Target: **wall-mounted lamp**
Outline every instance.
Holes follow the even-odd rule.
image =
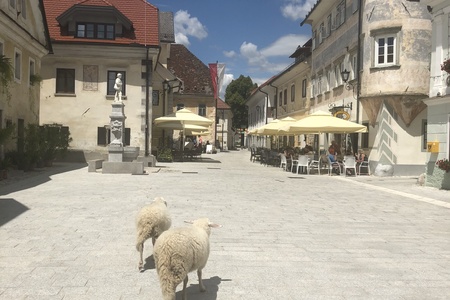
[[[357,98],[355,96],[355,86],[349,82],[348,83],[350,73],[351,72],[345,69],[341,72],[341,77],[342,79],[345,84],[345,88],[348,90],[353,90],[353,96],[356,100]]]
[[[169,91],[170,92],[171,87],[168,81],[166,80],[162,82],[163,86],[163,90],[165,91]]]

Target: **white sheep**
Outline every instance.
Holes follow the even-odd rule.
[[[203,218],[187,223],[192,223],[192,226],[171,229],[163,233],[156,242],[154,248],[154,255],[156,267],[164,300],[175,300],[176,287],[183,281],[183,286],[182,299],[186,300],[186,288],[188,281],[188,273],[197,270],[200,290],[202,292],[207,291],[202,281],[202,270],[206,265],[209,255],[210,250],[209,245],[210,227],[216,228],[222,226],[210,222],[208,218]]]
[[[142,208],[139,212],[136,219],[137,233],[137,239],[136,248],[140,253],[140,259],[138,267],[141,272],[144,271],[143,262],[143,258],[144,242],[151,237],[153,246],[155,245],[155,241],[162,233],[170,228],[171,224],[171,218],[167,208],[167,204],[163,197],[156,197],[151,204]]]

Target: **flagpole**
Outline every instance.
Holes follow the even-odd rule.
[[[217,117],[218,119],[217,107],[217,103],[219,91],[218,82],[219,78],[218,65],[218,61],[216,61],[216,70],[217,68],[216,75],[216,85],[215,102],[215,122],[214,139],[214,148],[216,147],[217,135],[217,128],[218,122]]]

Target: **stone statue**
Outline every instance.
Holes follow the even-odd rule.
[[[116,92],[115,93],[115,100],[113,101],[120,102],[122,101],[122,82],[121,77],[122,79],[122,74],[120,73],[118,73],[116,78],[114,88]]]

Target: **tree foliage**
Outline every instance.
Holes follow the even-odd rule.
[[[232,81],[227,87],[225,94],[225,101],[231,108],[233,114],[232,125],[235,128],[239,128],[243,127],[247,128],[248,120],[248,109],[244,102],[249,98],[251,93],[257,86],[257,84],[252,82],[251,78],[247,76],[240,75],[238,79]]]

